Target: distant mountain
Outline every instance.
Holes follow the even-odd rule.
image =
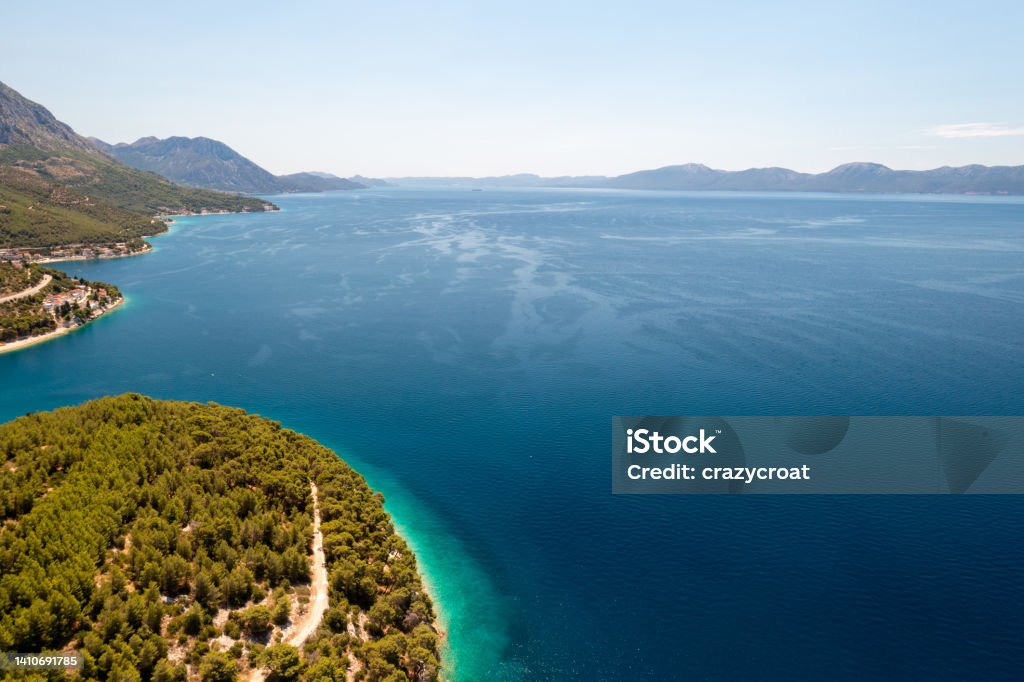
[[[348,179],[351,181],[360,184],[366,187],[389,187],[394,186],[392,183],[382,179],[365,177],[361,175],[355,175]]]
[[[633,189],[775,191],[812,191],[846,193],[855,192],[890,193],[1024,194],[1024,166],[1004,167],[969,166],[957,168],[946,167],[924,171],[894,170],[876,163],[848,163],[821,174],[806,174],[782,168],[752,169],[734,172],[717,170],[695,165],[673,166],[611,178],[605,183],[607,187]]]
[[[813,177],[807,183],[807,188],[820,191],[849,192],[963,193],[1024,195],[1024,166],[992,166],[972,165],[960,167],[944,167],[922,171],[894,170],[882,165],[870,163],[850,163]]]
[[[309,172],[278,176],[272,174],[222,142],[203,137],[171,137],[164,139],[145,137],[131,143],[108,144],[93,138],[95,143],[123,163],[136,168],[156,173],[172,181],[196,187],[225,191],[254,193],[318,192],[336,190],[364,189],[366,185],[329,174]]]
[[[710,189],[722,173],[701,164],[686,164],[677,166],[672,166],[654,170],[645,170],[609,179],[604,185],[627,189],[640,189],[685,187],[689,189]]]
[[[848,163],[821,174],[803,173],[780,167],[756,168],[739,171],[722,171],[699,164],[686,164],[641,171],[613,177],[597,176],[574,176],[546,178],[531,174],[523,174],[483,178],[459,177],[414,177],[389,179],[395,184],[403,186],[480,188],[487,187],[552,187],[603,188],[642,190],[735,191],[789,191],[899,193],[998,194],[1024,195],[1024,166],[983,166],[945,167],[922,171],[896,170],[874,163]]]
[[[95,143],[126,165],[156,173],[172,181],[196,187],[225,191],[248,193],[279,193],[281,188],[275,176],[235,151],[224,143],[204,137],[171,137],[164,139],[153,137],[144,137],[130,144],[122,143],[111,145],[94,139]]]
[[[207,211],[261,211],[274,207],[263,200],[185,187],[171,183],[159,176],[123,165],[66,124],[59,121],[44,107],[27,99],[0,82],[0,246],[49,246],[68,243],[97,243],[129,240],[163,231],[166,225],[153,215]]]
[[[365,189],[367,185],[347,179],[340,178],[331,174],[323,173],[304,172],[287,175],[277,176],[278,183],[286,189],[282,191],[299,192],[317,192],[339,190]]]

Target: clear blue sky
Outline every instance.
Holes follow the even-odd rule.
[[[905,169],[970,163],[1024,165],[1024,2],[612,2],[301,2],[94,2],[4,3],[0,79],[45,106],[80,132],[114,142],[146,136],[202,135],[222,140],[274,173],[320,170],[352,175],[614,174],[687,161],[726,169],[776,165],[817,172],[848,161],[870,160]]]

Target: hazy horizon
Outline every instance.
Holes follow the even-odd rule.
[[[473,3],[342,5],[321,1],[286,7],[270,3],[201,3],[185,0],[169,9],[114,2],[11,6],[4,11],[10,34],[0,46],[5,65],[0,80],[45,106],[80,133],[116,144],[148,136],[201,136],[220,140],[275,174],[309,171],[371,176],[615,175],[688,162],[725,170],[776,166],[817,173],[848,162],[868,161],[911,170],[972,164],[1017,165],[1024,163],[1024,92],[1013,87],[1024,52],[1015,30],[1024,21],[1024,7],[1008,2],[981,2],[966,13],[958,3],[931,3],[926,14],[914,7],[868,2],[852,7],[790,2],[774,6],[739,2],[707,9],[694,3],[647,3],[629,7],[579,2],[482,6]]]

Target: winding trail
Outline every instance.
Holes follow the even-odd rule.
[[[311,572],[310,599],[303,614],[299,616],[283,634],[282,641],[301,650],[303,645],[317,629],[328,606],[328,583],[323,544],[322,533],[320,529],[321,519],[317,485],[310,480],[311,493],[313,504],[313,559]],[[261,669],[253,669],[248,676],[249,682],[264,682],[266,673]]]
[[[323,546],[323,540],[320,528],[321,520],[317,486],[311,480],[310,484],[314,511],[313,520],[313,563],[311,573],[310,600],[306,607],[307,611],[295,621],[283,639],[284,642],[300,649],[305,642],[317,629],[328,606],[328,583]]]
[[[47,285],[51,282],[52,276],[46,273],[40,283],[34,286],[16,293],[5,296],[0,298],[0,303],[3,303],[27,297],[35,294],[42,290]]]

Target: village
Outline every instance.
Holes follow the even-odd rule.
[[[152,249],[151,245],[140,240],[135,240],[130,242],[121,242],[105,244],[77,244],[46,248],[0,248],[0,261],[8,261],[16,264],[24,262],[47,263],[62,261],[79,260],[108,259],[130,256],[148,252]]]
[[[43,302],[43,309],[57,320],[59,325],[61,318],[70,316],[73,312],[77,316],[81,316],[78,311],[89,311],[84,314],[90,318],[101,313],[114,305],[119,299],[114,302],[106,289],[101,287],[93,288],[87,285],[83,285],[65,292],[47,295]]]
[[[25,280],[32,285],[4,292],[0,299],[0,353],[11,351],[69,332],[103,315],[123,303],[123,296],[115,286],[99,282],[91,282],[48,268],[41,268],[41,277]],[[6,282],[17,281],[10,273],[40,268],[34,264],[28,264],[21,260],[13,261],[0,260],[0,273],[7,269]]]

